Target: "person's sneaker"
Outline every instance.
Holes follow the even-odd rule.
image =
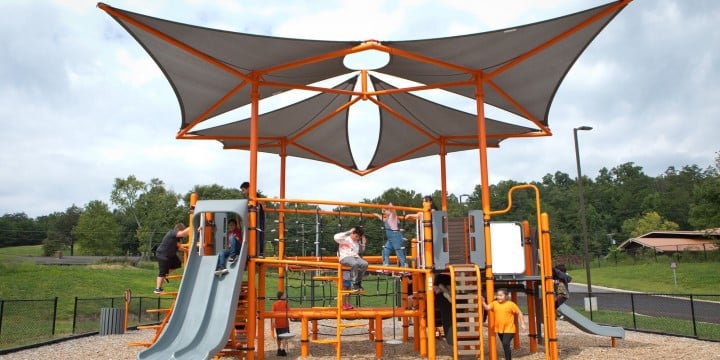
[[[238,256],[237,255],[233,255],[229,257],[229,262],[232,264],[236,262],[238,258]]]
[[[154,289],[153,293],[158,294],[164,293],[162,292],[164,291],[163,288],[157,288],[155,289]]]
[[[343,310],[349,310],[353,309],[353,306],[350,304],[346,303],[342,305]]]
[[[282,349],[281,352],[280,356],[284,356],[283,357],[287,356],[286,350],[284,349]]]
[[[225,268],[220,268],[222,269],[218,269],[213,273],[218,276],[227,274],[229,271],[229,270]]]

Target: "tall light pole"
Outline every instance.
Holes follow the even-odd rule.
[[[582,178],[580,162],[578,140],[577,134],[578,130],[585,131],[591,130],[594,128],[587,126],[581,126],[573,129],[575,151],[577,170],[578,192],[579,202],[581,214],[582,235],[584,244],[584,259],[586,271],[587,283],[588,301],[590,313],[590,317],[592,320],[592,291],[590,267],[590,261],[588,239],[586,213],[582,182]]]

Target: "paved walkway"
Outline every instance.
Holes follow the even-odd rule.
[[[24,256],[20,256],[17,258],[33,262],[40,265],[85,265],[97,263],[103,261],[121,261],[126,260],[132,262],[137,262],[140,260],[139,256],[132,257],[114,256],[64,256],[60,257]]]

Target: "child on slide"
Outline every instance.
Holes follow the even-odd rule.
[[[215,271],[215,275],[225,275],[230,271],[225,267],[228,260],[233,264],[237,261],[240,251],[242,243],[242,232],[237,225],[236,220],[232,219],[228,221],[228,248],[223,249],[218,255],[218,259]]]

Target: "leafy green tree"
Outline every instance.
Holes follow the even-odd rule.
[[[634,218],[626,220],[623,225],[623,231],[630,234],[631,237],[635,237],[654,231],[663,231],[661,230],[673,231],[679,229],[679,225],[671,221],[664,219],[661,215],[653,211],[645,213],[641,218]]]
[[[147,188],[147,191],[140,195],[135,205],[135,210],[141,217],[142,221],[140,226],[138,227],[136,236],[140,244],[140,249],[146,251],[152,248],[153,244],[161,241],[164,234],[174,226],[177,222],[188,223],[187,212],[180,205],[180,196],[174,192],[165,189],[164,184],[160,179],[152,179]],[[144,240],[148,241],[148,248],[142,245]]]
[[[720,152],[716,152],[715,165],[711,167],[705,172],[706,176],[700,183],[695,186],[693,194],[694,202],[690,209],[689,222],[695,229],[701,230],[712,229],[720,227]]]
[[[691,207],[694,203],[694,191],[704,181],[706,174],[695,164],[690,166],[683,166],[679,172],[672,166],[668,168],[662,176],[656,178],[657,196],[656,206],[652,208],[663,214],[667,219],[677,223],[681,229],[690,229],[689,216]]]
[[[118,208],[120,215],[132,220],[136,226],[135,238],[138,242],[136,247],[128,243],[123,243],[121,249],[126,253],[143,252],[148,255],[154,243],[161,241],[162,235],[177,222],[187,223],[187,213],[180,205],[180,195],[165,189],[164,184],[161,180],[154,178],[148,183],[139,180],[132,175],[125,179],[116,178],[113,190],[111,194],[111,200]],[[130,228],[126,221],[122,222],[124,228]]]
[[[108,205],[101,201],[95,200],[88,203],[78,221],[77,225],[73,228],[72,233],[76,238],[82,254],[94,256],[108,256],[118,254],[119,249],[117,243],[119,232],[119,227],[115,221],[113,215],[110,211]]]
[[[44,233],[40,227],[39,229],[34,220],[30,218],[24,213],[17,213],[13,214],[6,214],[0,217],[0,247],[28,245],[36,245],[41,243],[44,237]]]
[[[83,211],[84,210],[74,204],[62,212],[55,213],[51,215],[51,219],[49,223],[48,233],[46,239],[47,247],[44,251],[47,255],[51,255],[55,251],[69,248],[71,257],[74,253],[75,238],[71,230],[76,226]],[[54,246],[53,244],[57,242]]]

